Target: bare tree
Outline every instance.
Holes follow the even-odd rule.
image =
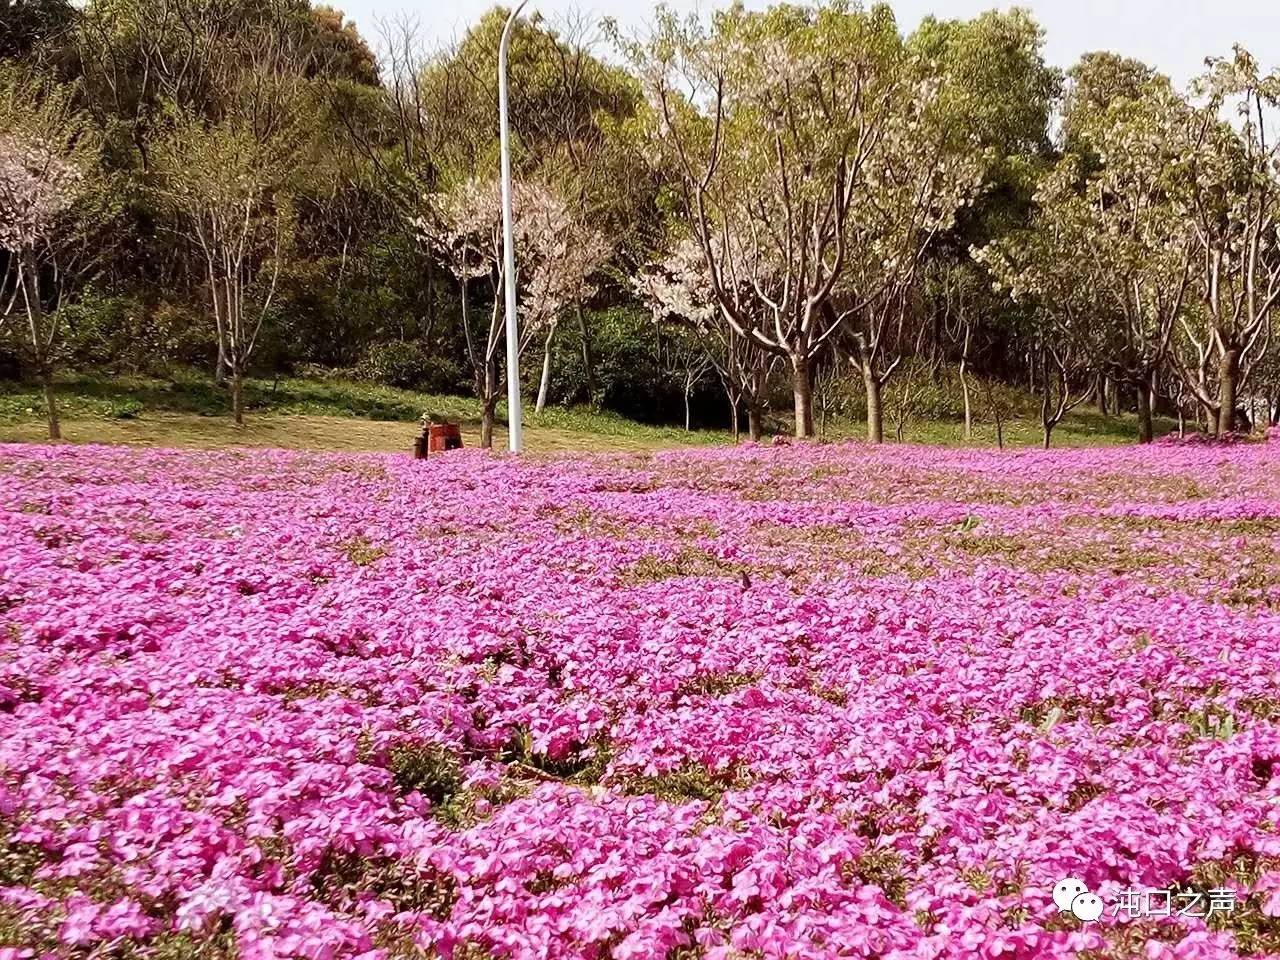
[[[970,300],[961,278],[948,271],[944,280],[944,306],[943,324],[946,335],[951,338],[958,348],[959,358],[958,375],[962,393],[963,411],[963,436],[966,443],[972,441],[973,429],[973,408],[969,378],[974,342],[976,320],[970,307]]]
[[[609,259],[613,250],[603,234],[589,225],[584,210],[569,211],[561,207],[544,206],[540,214],[551,219],[545,224],[545,235],[529,295],[538,312],[530,321],[543,330],[543,357],[535,411],[541,413],[548,400],[552,376],[553,342],[563,315],[570,306],[576,307],[580,316],[582,303],[593,295],[596,288],[591,279]]]
[[[996,441],[998,449],[1004,450],[1004,426],[1005,422],[1012,411],[1001,394],[996,388],[996,384],[988,378],[983,378],[980,382],[987,408],[991,416],[995,430]]]
[[[272,310],[280,273],[291,244],[294,216],[290,179],[295,163],[295,141],[289,128],[255,130],[236,114],[215,125],[186,116],[156,148],[157,194],[172,214],[172,230],[197,250],[204,265],[218,350],[218,367],[231,379],[233,420],[240,427],[244,422],[243,382],[264,325]]]
[[[673,377],[680,383],[684,405],[684,428],[687,433],[692,430],[691,403],[693,392],[715,368],[714,361],[704,346],[689,329],[682,327],[669,327],[664,329],[660,325],[657,329],[659,363],[662,370]]]
[[[752,442],[758,442],[763,438],[764,418],[769,406],[769,386],[773,375],[782,359],[776,355],[767,353],[751,340],[741,336],[730,326],[716,324],[709,328],[710,345],[709,355],[724,389],[730,406],[732,431],[736,442],[740,432],[739,408],[746,407],[748,436]]]
[[[1040,409],[1044,449],[1050,449],[1052,433],[1068,412],[1083,403],[1088,397],[1088,388],[1077,386],[1082,379],[1087,383],[1088,377],[1079,378],[1075,364],[1078,360],[1078,355],[1072,344],[1066,339],[1055,342],[1045,337],[1038,345],[1036,354],[1039,361],[1041,398]]]

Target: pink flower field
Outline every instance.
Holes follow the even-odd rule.
[[[698,958],[1216,958],[1280,954],[1280,443],[1012,454],[903,447],[793,445],[522,462],[468,451],[417,463],[405,457],[0,446],[0,957],[206,958]],[[1051,892],[1063,877],[1077,877],[1109,905],[1096,923],[1059,912]],[[1133,915],[1117,908],[1133,890],[1163,892],[1167,915]],[[1231,910],[1181,909],[1230,895]]]

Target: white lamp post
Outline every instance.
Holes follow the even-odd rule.
[[[529,0],[520,0],[508,17],[501,36],[498,68],[500,124],[501,181],[503,226],[508,396],[509,450],[516,454],[522,451],[522,416],[520,390],[515,253],[514,249],[509,134],[508,123],[507,55],[510,34],[516,18]]]

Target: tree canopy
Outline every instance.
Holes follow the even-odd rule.
[[[602,371],[647,371],[623,406],[661,418],[682,407],[691,423],[719,382],[725,407],[708,419],[747,417],[754,436],[769,413],[790,415],[798,437],[814,433],[814,381],[857,383],[870,440],[882,440],[886,392],[915,391],[919,373],[959,364],[970,418],[969,380],[1023,382],[1041,394],[1047,441],[1058,414],[1088,394],[1105,407],[1119,389],[1148,439],[1160,411],[1228,432],[1262,409],[1280,419],[1280,365],[1270,362],[1280,285],[1279,174],[1274,129],[1280,82],[1241,47],[1212,61],[1203,76],[1182,90],[1152,66],[1103,50],[1061,71],[1044,60],[1044,30],[1021,8],[960,19],[927,18],[906,34],[888,5],[829,0],[680,16],[660,7],[638,37],[579,17],[518,19],[509,56],[524,345],[540,344],[542,368],[522,385],[539,403],[618,402]],[[235,384],[252,370],[327,370],[441,391],[475,390],[494,419],[503,370],[502,263],[496,246],[497,48],[507,9],[490,9],[455,42],[438,47],[403,21],[369,42],[340,10],[302,0],[87,0],[0,1],[0,68],[12,103],[0,122],[3,335],[0,362],[48,380],[60,362],[125,370],[196,364]],[[90,271],[21,266],[51,229]],[[22,295],[39,304],[45,349],[18,331]],[[55,135],[29,132],[37,117],[62,117]],[[108,215],[112,242],[89,244],[97,228]],[[690,344],[706,356],[676,364]]]

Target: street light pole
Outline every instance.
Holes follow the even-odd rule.
[[[512,205],[512,194],[508,114],[507,63],[509,37],[516,18],[529,0],[520,0],[508,17],[501,36],[498,65],[502,211],[503,218],[504,265],[507,357],[509,451],[520,454],[523,446],[519,367],[519,347],[517,317],[517,300]]]

